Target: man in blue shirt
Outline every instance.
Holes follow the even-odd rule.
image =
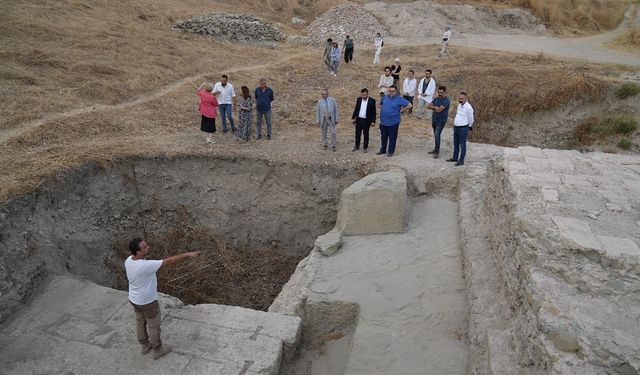
[[[432,129],[433,127],[435,145],[434,149],[428,153],[433,155],[434,158],[438,158],[440,148],[441,134],[447,122],[450,105],[450,101],[446,94],[446,86],[439,86],[437,90],[437,95],[433,102],[427,104],[428,109],[433,110],[432,121]]]
[[[401,119],[401,113],[408,111],[412,108],[412,104],[402,97],[397,94],[397,87],[393,85],[389,87],[386,95],[380,101],[381,108],[380,115],[380,120],[381,146],[380,151],[375,154],[380,155],[387,153],[387,156],[390,157],[394,155],[399,126]]]
[[[257,118],[257,138],[261,140],[262,134],[262,119],[265,119],[267,127],[267,139],[271,139],[272,134],[271,115],[271,103],[274,99],[274,94],[272,89],[268,87],[266,79],[262,78],[259,82],[259,87],[255,89],[255,94]]]

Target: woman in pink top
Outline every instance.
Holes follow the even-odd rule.
[[[215,118],[217,114],[218,101],[213,93],[213,86],[209,83],[203,82],[197,90],[197,94],[200,98],[200,102],[199,111],[202,115],[201,126],[201,130],[207,134],[206,139],[206,143],[212,143],[212,134],[216,132],[215,122]]]

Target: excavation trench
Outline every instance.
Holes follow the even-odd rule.
[[[341,191],[359,178],[355,170],[337,169],[324,166],[303,166],[254,160],[185,157],[173,159],[161,158],[122,161],[108,167],[87,164],[45,184],[35,192],[18,198],[0,208],[0,272],[0,322],[20,306],[46,275],[69,273],[85,277],[101,285],[121,289],[127,288],[122,263],[128,254],[127,243],[133,237],[145,237],[153,247],[151,258],[158,258],[188,250],[201,250],[203,256],[159,273],[160,290],[178,297],[188,304],[209,303],[227,304],[266,310],[296,267],[297,263],[311,251],[315,237],[328,231],[334,226],[338,198]]]

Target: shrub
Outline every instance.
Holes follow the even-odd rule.
[[[633,83],[626,83],[619,87],[616,91],[616,96],[620,99],[624,99],[637,95],[640,91],[640,85]]]
[[[633,145],[633,144],[629,139],[625,138],[623,138],[618,142],[617,146],[622,149],[626,150],[630,150]]]
[[[623,116],[615,116],[617,117],[607,118],[606,122],[616,134],[629,134],[633,132],[637,129],[637,122],[634,118]]]

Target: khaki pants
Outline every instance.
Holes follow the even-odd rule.
[[[154,349],[159,348],[163,345],[160,336],[160,328],[161,316],[160,307],[157,300],[145,305],[137,305],[130,302],[132,304],[136,317],[136,332],[139,343],[143,346],[150,346]]]

